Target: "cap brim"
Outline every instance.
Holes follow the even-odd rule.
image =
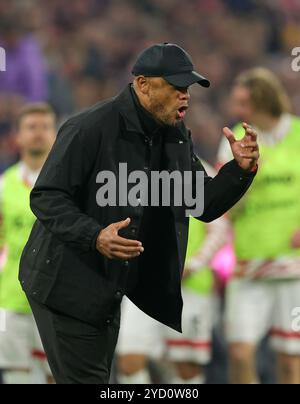
[[[174,86],[179,87],[187,87],[193,84],[197,83],[202,86],[206,88],[210,86],[210,82],[204,77],[194,71],[180,73],[172,75],[164,76],[163,77],[167,82]]]

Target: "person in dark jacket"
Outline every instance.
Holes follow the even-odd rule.
[[[135,204],[124,203],[124,194],[120,187],[115,191],[107,184],[106,194],[110,196],[110,203],[99,206],[99,192],[103,194],[103,173],[112,173],[124,188],[123,173],[119,173],[119,164],[127,163],[127,173],[142,172],[149,178],[154,171],[178,172],[191,171],[193,196],[197,185],[197,173],[204,173],[204,210],[197,218],[207,223],[222,215],[238,201],[249,187],[256,173],[259,154],[255,132],[245,123],[245,137],[237,142],[229,128],[224,128],[224,133],[230,143],[234,158],[222,168],[215,178],[208,177],[200,161],[194,153],[190,133],[183,122],[190,96],[187,88],[195,83],[208,88],[209,81],[195,72],[190,56],[178,45],[165,43],[149,47],[140,54],[133,68],[134,81],[118,96],[101,102],[67,121],[60,129],[56,141],[42,170],[30,197],[31,208],[37,218],[21,258],[19,279],[31,305],[52,372],[57,383],[108,383],[112,359],[118,336],[121,300],[125,294],[144,312],[177,331],[181,331],[182,296],[180,283],[187,245],[188,217],[185,204],[170,203],[168,207],[160,201],[158,205],[142,204],[140,197]],[[128,196],[135,185],[128,180]]]

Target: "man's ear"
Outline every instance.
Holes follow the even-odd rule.
[[[140,75],[135,78],[135,83],[137,88],[141,93],[145,95],[148,94],[149,90],[149,78],[142,75]]]

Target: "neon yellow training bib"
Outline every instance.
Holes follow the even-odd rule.
[[[183,282],[183,286],[194,291],[195,292],[201,294],[208,294],[212,291],[213,285],[213,275],[211,270],[208,266],[204,268],[199,268],[199,271],[185,279]],[[200,249],[205,237],[205,225],[197,219],[190,217],[189,220],[189,229],[187,250],[186,257],[186,261],[194,255]]]
[[[299,156],[300,148],[300,118],[292,116],[290,130],[282,140],[273,146],[260,145],[260,160],[258,173],[253,183],[247,193],[231,212],[235,234],[235,248],[238,259],[259,259],[276,258],[282,256],[300,256],[300,249],[294,249],[290,247],[290,240],[295,230],[300,228],[300,160]],[[243,138],[244,133],[243,126],[239,125],[234,129],[237,139]]]
[[[29,236],[35,217],[30,209],[29,202],[30,188],[25,185],[19,175],[19,163],[5,171],[3,175],[3,187],[2,206],[3,224],[4,242],[8,250],[8,255],[7,260],[0,277],[0,307],[9,310],[21,313],[30,313],[30,308],[27,299],[18,281],[19,261],[21,254]]]

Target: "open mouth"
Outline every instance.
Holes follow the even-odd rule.
[[[181,107],[177,110],[177,114],[180,119],[183,119],[185,117],[186,113],[186,112],[188,108],[187,106],[183,106]]]

